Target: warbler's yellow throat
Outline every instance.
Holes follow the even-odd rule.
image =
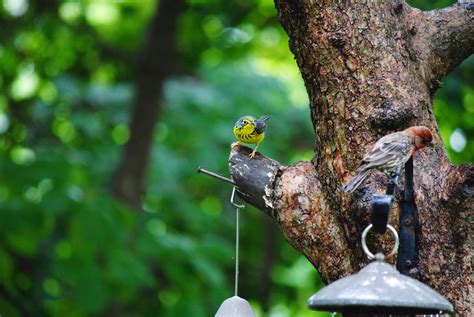
[[[264,115],[258,119],[256,119],[252,116],[247,115],[240,118],[236,123],[233,130],[234,134],[238,141],[237,144],[241,142],[249,144],[256,144],[256,147],[250,155],[251,158],[253,158],[259,145],[263,140],[265,136],[266,125],[266,121],[272,117],[268,115]]]

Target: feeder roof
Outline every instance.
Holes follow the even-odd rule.
[[[426,285],[412,278],[401,274],[390,265],[382,261],[374,261],[356,274],[341,279],[327,286],[312,296],[308,301],[309,309],[326,311],[345,312],[382,313],[427,314],[436,314],[441,311],[446,312],[453,312],[453,306],[441,295]]]

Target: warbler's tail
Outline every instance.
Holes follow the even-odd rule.
[[[256,132],[259,134],[263,133],[266,129],[266,121],[270,119],[272,117],[269,115],[263,115],[265,116],[261,116],[258,120],[257,118],[256,125]]]
[[[259,117],[257,121],[261,122],[265,122],[271,118],[271,115],[264,115],[260,117],[260,119]]]
[[[361,184],[367,177],[370,171],[369,169],[362,169],[358,170],[356,175],[346,184],[341,189],[345,192],[351,193],[358,188]]]

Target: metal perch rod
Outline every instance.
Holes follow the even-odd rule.
[[[202,173],[207,175],[218,179],[229,183],[235,186],[236,185],[235,182],[231,179],[215,173],[209,171],[204,169],[200,166],[199,166],[197,170],[198,173]]]

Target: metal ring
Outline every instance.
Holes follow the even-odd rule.
[[[362,248],[364,252],[370,260],[374,259],[375,255],[368,249],[366,242],[366,238],[368,233],[372,227],[374,225],[370,224],[364,230],[362,234],[361,243],[362,241]],[[394,227],[390,226],[392,225],[387,224],[387,228],[391,231],[393,236],[395,240],[395,243],[393,248],[392,251],[389,256],[393,256],[394,255],[398,252],[399,242],[399,237],[397,232]]]
[[[235,202],[234,201],[235,193],[236,189],[234,185],[232,192],[230,202],[232,205],[238,208],[242,209],[246,206],[243,204],[240,205]]]

